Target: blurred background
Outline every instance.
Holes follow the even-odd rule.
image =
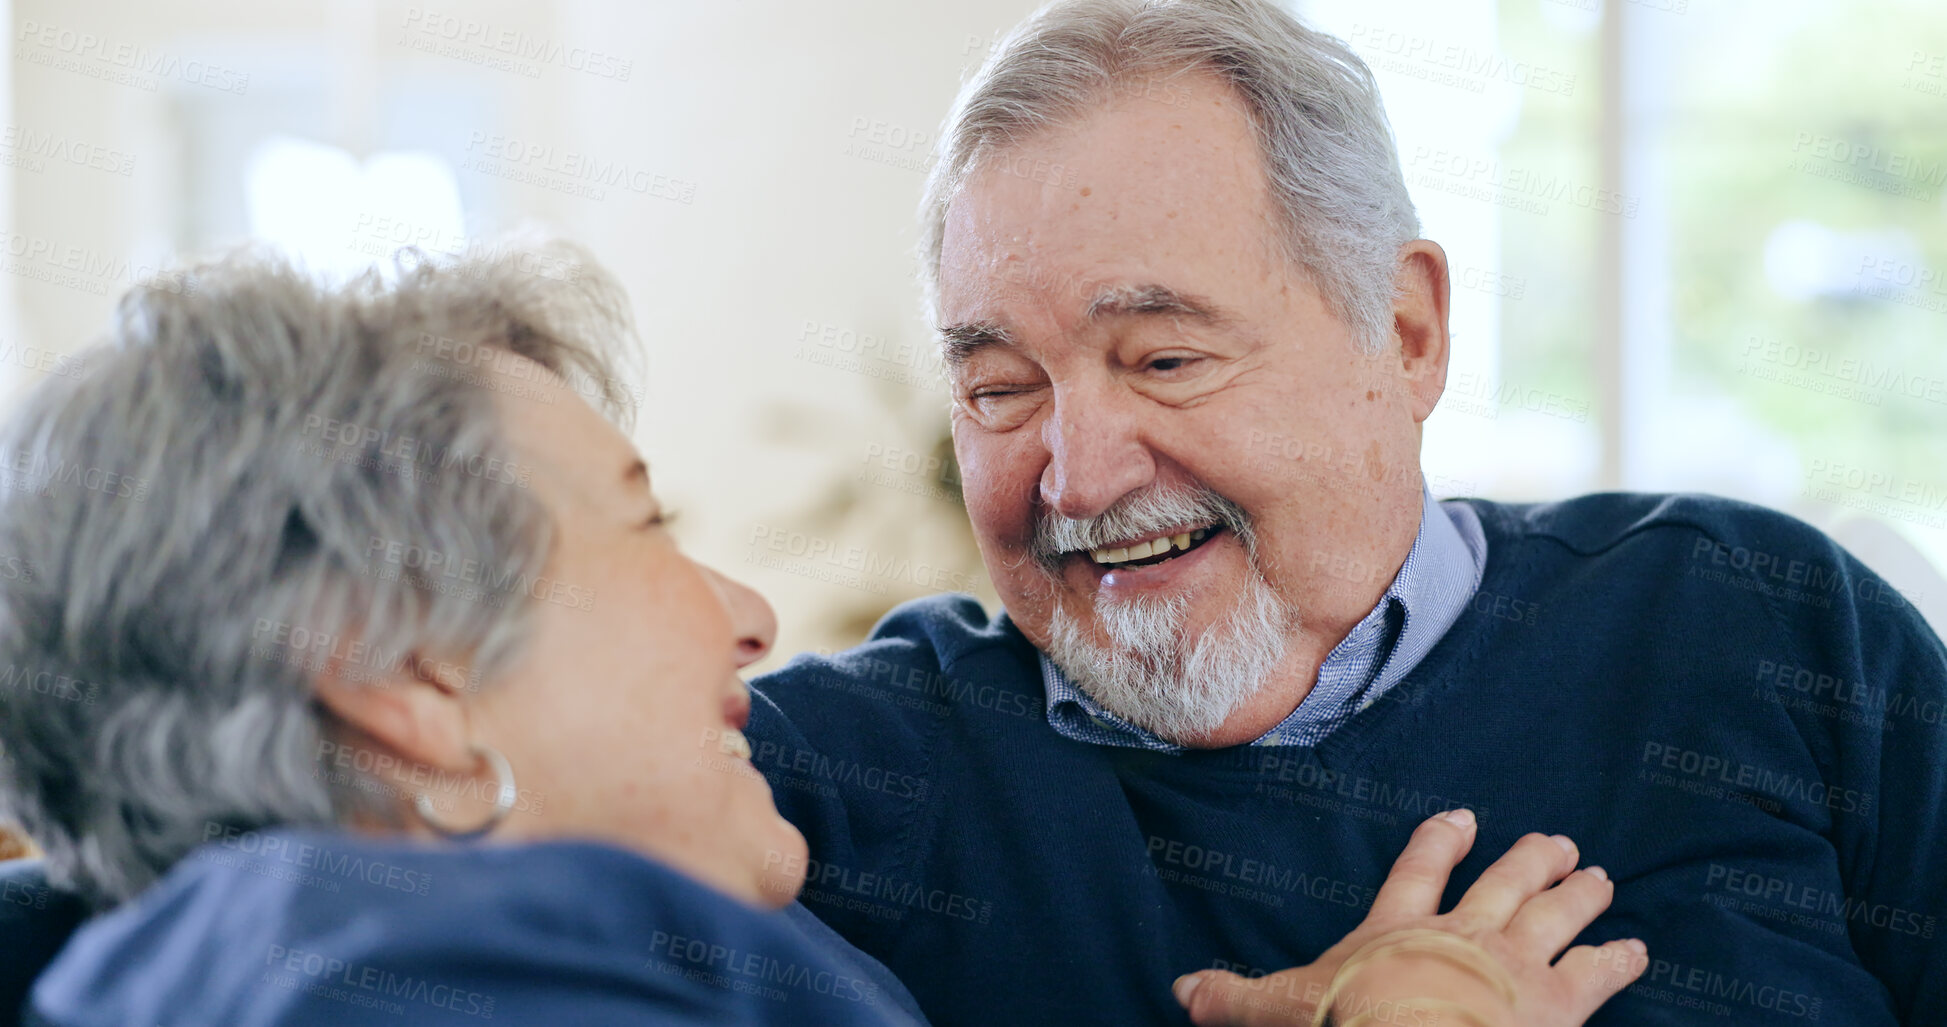
[[[945,589],[993,597],[962,516],[946,430],[947,397],[913,282],[914,211],[939,122],[958,88],[1031,0],[736,0],[461,0],[425,5],[359,0],[14,0],[0,156],[5,244],[0,269],[0,398],[74,367],[62,357],[100,334],[118,293],[180,253],[260,237],[340,276],[410,244],[445,253],[507,228],[535,224],[582,242],[629,287],[649,355],[638,438],[688,549],[770,595],[784,627],[778,652],[848,646],[896,602]],[[1455,367],[1426,437],[1425,468],[1435,494],[1542,500],[1600,489],[1705,490],[1781,508],[1833,532],[1947,631],[1947,4],[1926,0],[1293,0],[1294,11],[1349,41],[1378,74],[1426,234],[1447,248],[1454,274]]]

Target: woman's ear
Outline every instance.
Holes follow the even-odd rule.
[[[408,763],[455,770],[471,768],[478,762],[471,751],[464,697],[467,683],[463,670],[410,653],[397,668],[381,674],[336,660],[328,662],[314,677],[314,694],[318,702],[344,724]]]

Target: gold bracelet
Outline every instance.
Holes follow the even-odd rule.
[[[1475,975],[1494,988],[1511,1007],[1515,1001],[1515,990],[1511,975],[1498,961],[1476,943],[1449,932],[1428,928],[1397,930],[1373,939],[1347,959],[1336,973],[1319,1004],[1312,1027],[1327,1027],[1332,1021],[1332,1009],[1339,993],[1362,964],[1385,955],[1398,954],[1421,954],[1440,959]],[[1490,1027],[1479,1014],[1455,1006],[1486,1027]]]
[[[1403,1000],[1392,1000],[1396,1006],[1407,1006],[1416,1010],[1431,1009],[1451,1014],[1475,1027],[1503,1027],[1489,1022],[1476,1011],[1459,1003],[1444,999],[1416,998]],[[1376,1010],[1369,1010],[1344,1021],[1334,1021],[1327,1027],[1360,1027],[1369,1023],[1378,1024],[1387,1022],[1380,1019]]]

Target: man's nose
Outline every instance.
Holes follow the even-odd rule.
[[[1100,515],[1122,497],[1153,480],[1157,469],[1152,456],[1141,440],[1133,413],[1119,408],[1109,397],[1073,393],[1056,397],[1054,410],[1042,426],[1042,438],[1050,457],[1039,482],[1043,501],[1056,513],[1072,519],[1084,519]]]

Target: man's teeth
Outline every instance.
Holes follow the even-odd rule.
[[[722,754],[748,760],[751,755],[751,750],[745,735],[739,730],[727,728],[719,738],[719,749]]]
[[[1142,559],[1166,553],[1172,550],[1187,551],[1192,544],[1208,536],[1210,529],[1197,529],[1192,531],[1163,536],[1124,547],[1091,549],[1090,556],[1096,563],[1113,564]]]

